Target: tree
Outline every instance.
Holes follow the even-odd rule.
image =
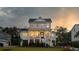
[[[20,36],[18,31],[16,30],[18,30],[17,27],[13,27],[9,28],[7,27],[3,29],[3,32],[8,33],[10,36],[11,34],[11,45],[20,45]]]
[[[57,45],[67,45],[69,41],[70,41],[68,35],[69,37],[69,32],[67,32],[67,28],[56,26],[57,27],[53,30],[56,32],[57,38],[56,39]]]

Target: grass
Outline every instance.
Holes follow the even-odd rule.
[[[34,47],[17,47],[13,48],[0,48],[0,51],[65,51],[63,50],[65,49],[56,47],[54,48],[46,48]]]

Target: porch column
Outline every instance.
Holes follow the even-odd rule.
[[[20,45],[21,47],[23,44],[23,40],[21,40]]]
[[[56,45],[56,39],[55,41],[55,47]]]
[[[34,42],[35,44],[35,39],[33,40]]]
[[[40,37],[39,42],[40,44],[42,41]]]
[[[46,43],[46,37],[45,40],[45,48],[46,46],[47,41]]]
[[[30,40],[28,38],[28,45],[29,47]]]

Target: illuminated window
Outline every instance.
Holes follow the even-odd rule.
[[[38,37],[39,32],[37,31],[30,31],[29,34],[29,36],[34,37]]]

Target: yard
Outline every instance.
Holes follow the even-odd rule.
[[[57,48],[59,47],[52,48],[46,48],[34,47],[16,47],[12,48],[0,48],[0,51],[64,51],[64,48]]]

